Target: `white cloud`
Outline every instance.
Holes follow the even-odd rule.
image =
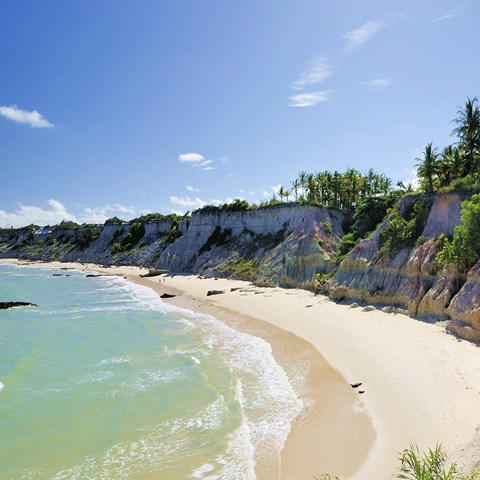
[[[115,216],[128,220],[141,214],[150,213],[149,211],[141,211],[134,207],[130,207],[119,204],[107,204],[95,207],[84,207],[82,211],[78,214],[70,213],[61,202],[55,199],[49,199],[47,202],[47,207],[32,205],[24,205],[19,203],[17,208],[13,211],[0,210],[0,227],[20,227],[32,224],[44,226],[57,224],[64,220],[80,223],[104,223],[106,219]]]
[[[348,52],[354,51],[368,41],[383,28],[386,26],[386,22],[379,20],[369,20],[356,29],[346,33],[341,37],[346,40],[346,44],[345,49]]]
[[[331,66],[330,62],[328,58],[323,56],[313,58],[308,68],[304,72],[300,74],[297,80],[292,84],[292,88],[299,90],[303,89],[305,86],[317,84],[325,80],[331,76],[334,72]]]
[[[178,159],[180,162],[188,163],[192,163],[201,162],[205,160],[204,156],[198,153],[181,153],[183,154],[179,154]]]
[[[188,163],[194,168],[198,168],[204,171],[209,171],[216,169],[212,165],[214,161],[207,159],[202,155],[198,153],[183,153],[178,156],[178,160],[183,163]]]
[[[9,106],[0,106],[0,115],[4,117],[17,123],[24,124],[28,125],[33,128],[51,128],[55,126],[46,120],[39,112],[35,110],[31,111],[22,110],[15,105],[11,105]]]
[[[393,84],[393,80],[390,78],[377,78],[379,79],[374,79],[364,83],[372,89],[377,90],[387,88]]]
[[[171,203],[178,206],[188,208],[199,208],[204,206],[208,203],[199,198],[191,198],[187,195],[188,196],[177,196],[173,195],[169,197]]]
[[[317,91],[314,92],[299,94],[288,97],[289,102],[288,105],[294,107],[306,107],[315,105],[319,103],[328,101],[330,100],[330,96],[328,91]]]
[[[465,1],[459,3],[455,6],[448,12],[438,17],[434,18],[429,22],[433,23],[436,23],[455,18],[462,14],[464,12],[471,0],[463,0]]]
[[[189,185],[187,185],[186,188],[188,191],[193,192],[199,192],[199,189]]]

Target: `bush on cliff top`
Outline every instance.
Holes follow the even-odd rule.
[[[460,271],[464,271],[476,264],[480,258],[480,194],[474,194],[470,200],[462,202],[461,217],[461,224],[455,227],[452,241],[445,239],[443,247],[439,252],[437,257],[437,261],[440,266],[448,264],[453,264],[457,266]]]

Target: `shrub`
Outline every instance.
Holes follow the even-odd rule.
[[[404,450],[401,455],[400,460],[401,464],[397,473],[394,478],[406,480],[473,480],[479,478],[476,473],[466,474],[454,463],[448,466],[446,465],[447,455],[441,446],[437,445],[434,450],[430,449],[426,453],[420,454],[418,447],[410,444],[410,447]]]
[[[124,223],[123,222],[123,220],[118,217],[115,216],[110,218],[105,221],[105,225],[110,224]]]
[[[249,281],[254,281],[258,273],[259,265],[258,260],[254,259],[248,259],[240,257],[232,261],[218,266],[218,270],[220,273],[229,277],[236,278]]]
[[[322,227],[323,225],[323,229],[327,235],[331,235],[332,232],[330,224],[326,222],[323,222]]]
[[[112,250],[112,254],[116,254],[121,252],[122,250],[122,246],[120,242],[115,242],[113,245]]]
[[[431,203],[431,199],[427,198],[416,201],[401,214],[397,210],[393,213],[389,222],[385,229],[380,234],[380,244],[381,248],[379,252],[382,255],[397,251],[403,248],[415,245],[423,230],[430,211]]]
[[[99,228],[92,226],[88,226],[90,227],[82,228],[79,240],[77,242],[78,247],[83,249],[89,246],[91,242],[99,238],[101,232]]]
[[[460,271],[464,271],[474,265],[480,258],[480,194],[474,194],[470,200],[462,202],[461,215],[461,224],[455,227],[452,241],[444,239],[443,246],[437,256],[437,261],[440,266],[451,263],[456,265]]]
[[[232,234],[232,230],[228,228],[222,230],[220,226],[217,225],[205,243],[201,248],[199,254],[209,251],[212,247],[225,245],[230,239]]]
[[[138,221],[134,221],[136,222],[131,223],[131,227],[128,233],[126,234],[121,243],[124,250],[129,250],[138,243],[145,234],[145,229],[144,224]]]

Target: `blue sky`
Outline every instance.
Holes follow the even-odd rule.
[[[380,1],[247,0],[237,1],[163,0],[41,1],[1,1],[2,39],[0,43],[0,226],[59,222],[62,218],[80,221],[101,221],[113,215],[129,218],[143,212],[183,212],[207,203],[241,197],[254,202],[270,198],[273,186],[290,182],[299,171],[372,167],[396,180],[411,180],[415,158],[429,140],[439,147],[451,142],[450,131],[457,106],[469,96],[479,95],[480,66],[478,59],[480,6],[476,0]]]

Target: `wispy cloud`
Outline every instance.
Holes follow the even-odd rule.
[[[375,79],[365,82],[365,86],[366,85],[371,88],[371,89],[376,90],[384,89],[389,87],[393,84],[393,80],[390,78],[377,78],[379,79]]]
[[[189,185],[187,185],[186,188],[188,191],[193,192],[199,192],[199,189]]]
[[[199,198],[191,198],[187,195],[188,196],[181,196],[171,195],[169,198],[171,203],[178,206],[191,209],[192,208],[199,208],[204,206],[208,203]]]
[[[346,40],[345,52],[349,53],[357,49],[366,43],[372,38],[381,30],[386,26],[386,22],[382,20],[369,20],[356,29],[349,32],[343,34],[342,38]]]
[[[305,87],[311,85],[315,85],[322,82],[333,75],[334,71],[327,56],[319,56],[312,59],[307,69],[299,75],[296,81],[292,85],[292,89],[301,90]]]
[[[436,23],[451,19],[452,19],[459,16],[465,11],[467,7],[471,2],[471,0],[465,0],[461,2],[457,2],[457,3],[451,10],[440,16],[435,18],[431,19],[430,23]]]
[[[194,168],[199,168],[200,170],[207,171],[214,170],[213,161],[205,158],[202,154],[196,153],[190,152],[192,153],[183,153],[178,156],[178,159],[180,162],[190,164]]]
[[[183,153],[178,156],[178,160],[181,162],[188,163],[196,163],[201,162],[205,160],[204,156],[198,153],[192,153]]]
[[[0,115],[10,120],[21,124],[25,124],[33,128],[52,128],[55,126],[46,120],[37,110],[29,111],[23,110],[14,105],[9,106],[0,106]]]
[[[288,97],[288,105],[294,107],[306,107],[313,106],[319,103],[329,101],[330,99],[330,95],[328,91],[315,91],[317,92],[304,93],[295,95]]]
[[[0,210],[0,227],[20,227],[31,224],[42,225],[51,225],[56,224],[64,220],[80,223],[102,223],[107,219],[113,216],[118,216],[125,219],[131,219],[140,214],[149,213],[149,211],[137,209],[137,208],[120,204],[109,204],[93,207],[84,207],[80,213],[75,214],[67,210],[64,204],[58,200],[54,199],[49,199],[46,206],[30,205],[26,205],[19,203],[16,209],[11,211]]]

